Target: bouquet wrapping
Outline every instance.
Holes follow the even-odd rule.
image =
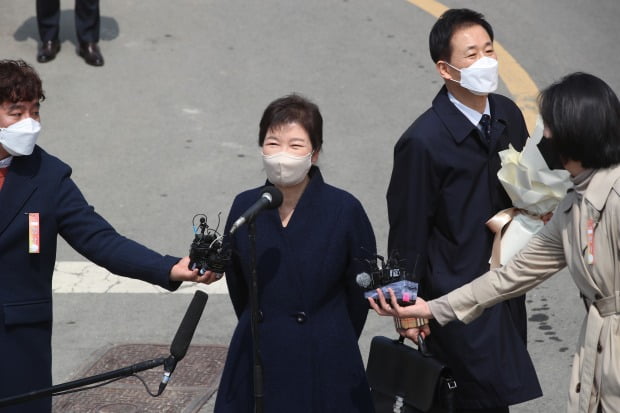
[[[536,139],[528,138],[522,151],[518,152],[510,144],[508,149],[499,152],[502,167],[498,172],[498,178],[514,204],[512,209],[501,211],[488,221],[487,225],[495,234],[495,239],[492,256],[490,261],[492,268],[503,265],[515,254],[526,245],[530,238],[542,228],[544,224],[541,217],[549,212],[553,212],[571,185],[569,178],[569,172],[565,170],[551,170],[537,147],[540,138]]]

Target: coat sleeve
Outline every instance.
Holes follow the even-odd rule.
[[[357,336],[359,338],[367,318],[369,307],[368,303],[364,297],[364,292],[362,288],[356,284],[356,276],[364,270],[363,265],[365,261],[374,257],[376,253],[376,243],[374,233],[370,222],[361,204],[356,201],[354,205],[354,209],[351,215],[350,226],[348,266],[346,273],[347,306],[350,318]]]
[[[178,262],[179,257],[164,256],[144,246],[121,235],[102,217],[87,202],[78,188],[70,177],[71,169],[67,167],[65,171],[61,174],[55,201],[55,208],[59,234],[77,251],[88,259],[115,274],[138,279],[160,286],[169,290],[176,290],[182,283],[170,281],[169,276],[171,268]]]
[[[426,244],[429,238],[434,213],[440,188],[440,183],[435,171],[432,157],[428,148],[423,145],[421,140],[406,132],[397,143],[394,150],[394,156],[393,169],[387,193],[387,202],[389,223],[388,252],[390,256],[396,252],[401,258],[405,260],[404,264],[408,272],[415,272],[418,280],[425,276],[427,256]]]
[[[565,267],[566,263],[562,240],[562,217],[554,216],[541,231],[532,238],[525,247],[504,266],[489,272],[467,284],[447,294],[448,301],[458,319],[466,323],[470,322],[476,318],[486,309],[502,301],[521,295],[535,287]]]
[[[224,248],[229,248],[231,252],[231,259],[226,268],[225,273],[225,278],[229,294],[236,316],[239,319],[245,308],[247,307],[249,298],[249,289],[243,274],[243,264],[236,245],[236,240],[237,235],[226,235]],[[239,216],[238,211],[238,196],[233,202],[233,204],[229,212],[224,231],[224,234],[229,234],[235,217]]]
[[[230,262],[225,271],[225,277],[230,298],[236,315],[239,320],[243,312],[248,305],[249,295],[249,289],[244,279],[241,261],[238,253],[233,250]]]

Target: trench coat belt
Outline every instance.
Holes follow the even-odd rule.
[[[603,326],[604,318],[616,314],[620,314],[620,291],[616,291],[613,295],[593,301],[587,300],[590,304],[586,323],[587,323],[583,346],[584,353],[581,366],[580,377],[579,411],[587,413],[592,392],[595,370],[595,365],[600,336]]]
[[[594,301],[593,304],[597,309],[602,317],[604,317],[615,314],[620,314],[620,291],[615,291],[614,295],[613,295]]]

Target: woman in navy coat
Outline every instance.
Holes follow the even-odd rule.
[[[283,194],[283,203],[279,208],[265,211],[256,216],[256,264],[259,312],[258,334],[264,374],[264,412],[372,412],[373,408],[362,359],[357,342],[367,317],[368,307],[361,289],[355,284],[355,275],[361,271],[362,260],[371,258],[375,252],[375,240],[371,225],[359,201],[350,194],[325,183],[316,164],[322,143],[322,119],[317,106],[296,94],[273,101],[265,111],[260,124],[259,141],[269,185],[275,185]],[[249,413],[254,410],[253,352],[249,298],[250,272],[249,262],[250,248],[247,225],[236,231],[230,240],[233,252],[231,264],[226,271],[226,278],[233,306],[239,321],[232,339],[216,402],[215,412]],[[238,194],[231,208],[226,227],[228,233],[234,220],[260,198],[261,187]]]

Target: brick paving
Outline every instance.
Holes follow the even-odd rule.
[[[151,413],[155,412],[180,413],[197,413],[216,391],[224,364],[227,350],[226,346],[210,345],[190,346],[185,358],[178,363],[164,392],[156,398],[149,395],[141,381],[134,377],[124,378],[101,387],[54,397],[53,404],[53,411],[59,413]],[[147,360],[168,356],[170,348],[166,345],[138,344],[125,344],[109,348],[94,364],[85,367],[75,379],[93,376],[125,367]],[[147,384],[151,392],[156,393],[163,374],[163,367],[156,368],[137,373]]]

